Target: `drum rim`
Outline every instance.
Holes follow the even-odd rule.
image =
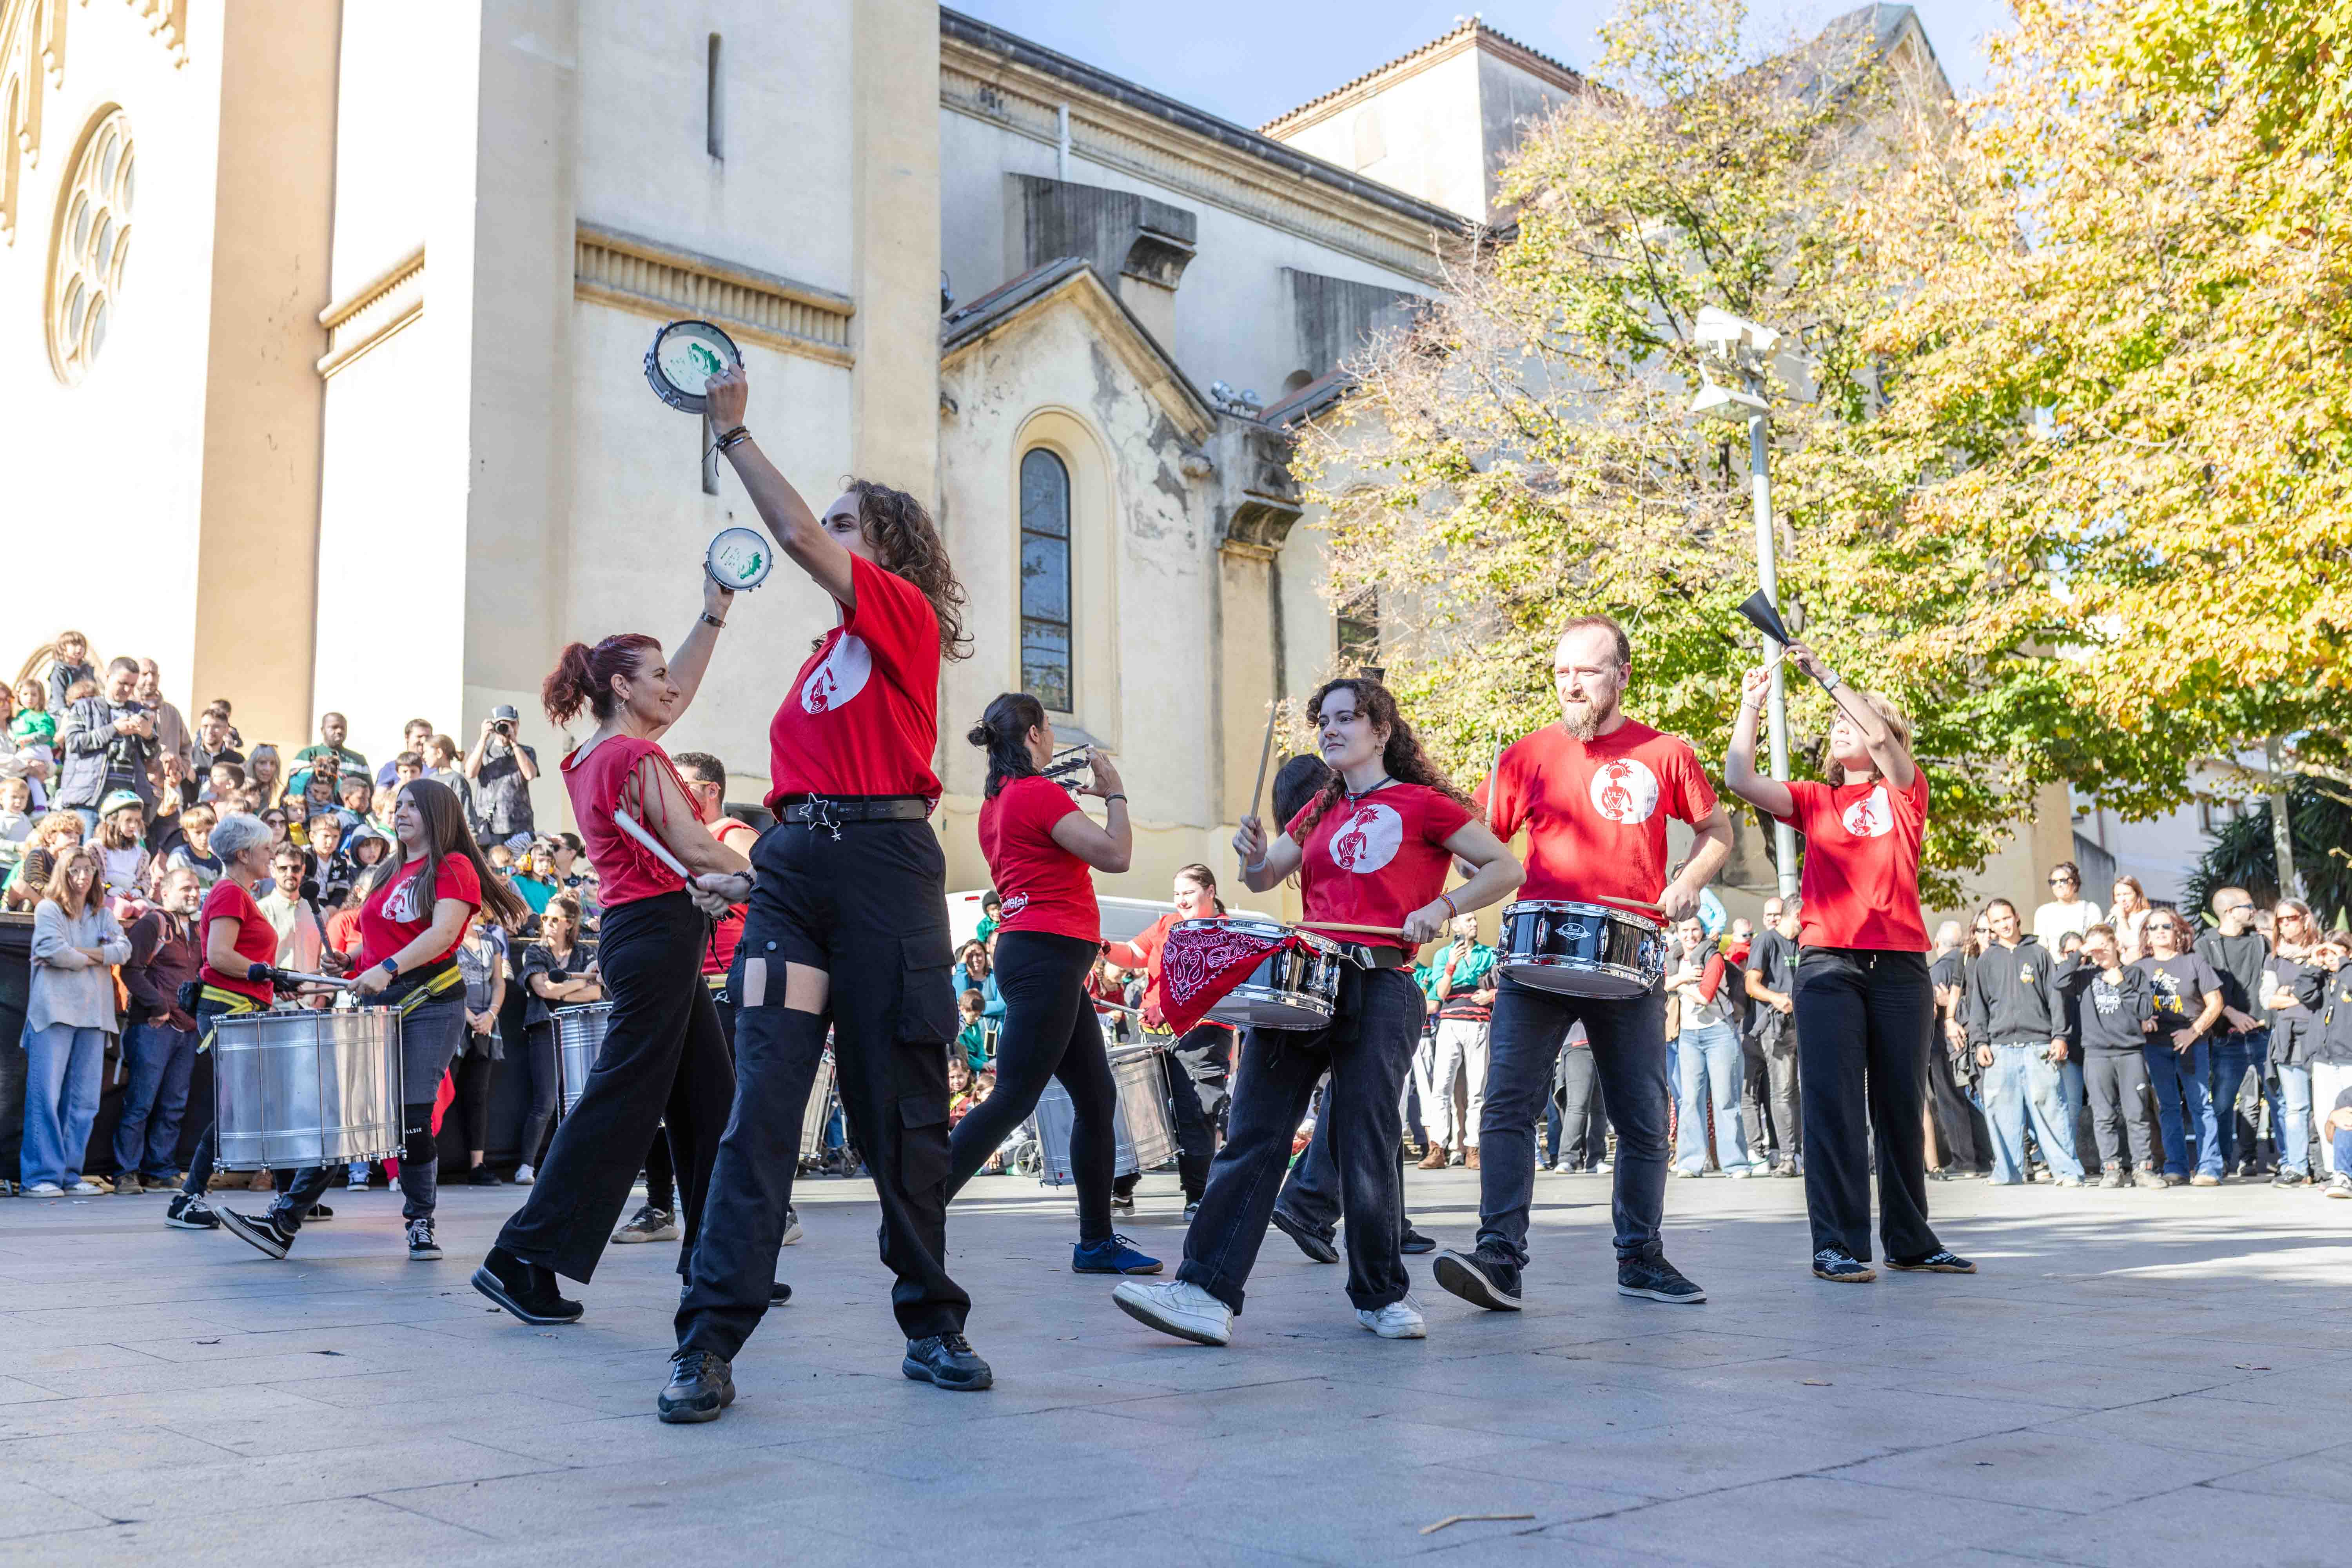
[[[1247,1002],[1265,1001],[1282,1005],[1297,1005],[1310,1010],[1320,1008],[1320,1016],[1327,1020],[1336,1013],[1337,998],[1328,1001],[1305,994],[1245,984],[1235,987],[1220,999],[1219,1006],[1237,996]],[[1213,1007],[1211,1017],[1214,1022],[1214,1011]]]
[[[1524,911],[1574,911],[1621,920],[1654,934],[1663,934],[1665,928],[1662,921],[1654,918],[1611,906],[1570,900],[1531,900],[1516,901],[1504,907],[1502,918],[1507,920]]]
[[[1663,963],[1655,976],[1624,964],[1550,954],[1515,957],[1499,963],[1497,968],[1504,976],[1531,989],[1551,991],[1550,987],[1533,985],[1518,978],[1514,972],[1520,969],[1554,970],[1578,973],[1620,976],[1639,985],[1636,995],[1654,993],[1664,976]]]
[[[1285,922],[1265,917],[1228,915],[1190,918],[1174,922],[1171,928],[1171,933],[1186,927],[1214,926],[1242,929],[1266,934],[1289,934],[1293,928]]]

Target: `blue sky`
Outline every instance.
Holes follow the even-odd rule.
[[[1607,0],[1489,0],[1478,6],[1451,0],[1189,0],[1181,4],[1131,0],[950,0],[956,9],[1244,125],[1255,126],[1453,28],[1456,16],[1476,8],[1491,27],[1580,69],[1597,54],[1594,27],[1612,8]],[[1917,0],[1916,6],[1953,85],[1964,91],[1984,79],[1983,36],[2011,24],[2006,0]],[[1811,30],[1852,4],[1751,0],[1751,32],[1762,38]]]

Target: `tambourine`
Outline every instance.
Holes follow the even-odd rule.
[[[710,542],[706,553],[706,572],[715,583],[731,591],[740,592],[756,588],[772,571],[773,546],[768,536],[747,527],[734,526],[721,531]]]
[[[656,395],[671,407],[698,416],[706,410],[705,388],[711,377],[741,365],[741,356],[736,345],[721,329],[709,321],[690,319],[670,322],[658,331],[645,358],[645,374]]]

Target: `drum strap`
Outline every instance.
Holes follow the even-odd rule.
[[[463,973],[453,963],[446,968],[432,974],[402,997],[394,1005],[404,1018],[426,1001],[463,984]]]
[[[249,997],[205,984],[200,988],[199,999],[222,1005],[231,1015],[261,1011],[260,1007]],[[216,1034],[216,1026],[206,1030],[196,1048],[199,1055],[209,1050]]]

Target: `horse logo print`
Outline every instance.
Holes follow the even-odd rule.
[[[1335,832],[1330,842],[1330,858],[1339,868],[1360,876],[1379,871],[1392,860],[1402,844],[1403,829],[1402,818],[1394,809],[1380,803],[1360,804]]]
[[[866,644],[856,635],[843,635],[804,682],[799,694],[803,710],[810,714],[823,714],[838,709],[859,694],[870,677],[873,662]]]
[[[1589,791],[1593,808],[1606,819],[1622,825],[1636,825],[1646,820],[1655,812],[1661,791],[1654,773],[1640,760],[1628,756],[1611,759],[1601,763],[1593,773]]]
[[[1890,800],[1883,784],[1873,788],[1869,794],[1850,805],[1842,815],[1843,824],[1850,835],[1856,838],[1868,838],[1885,836],[1894,826]]]

